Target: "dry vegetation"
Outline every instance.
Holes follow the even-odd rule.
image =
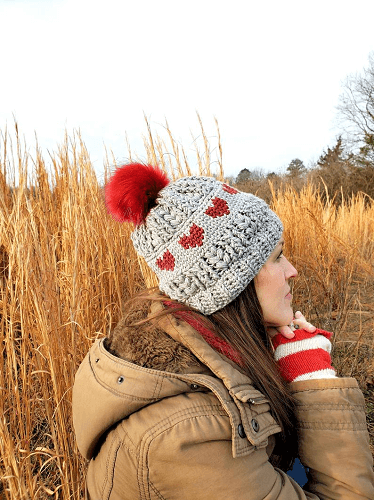
[[[26,155],[17,137],[12,147],[6,134],[1,145],[0,197],[0,315],[2,341],[2,356],[0,370],[0,497],[10,500],[55,498],[82,499],[85,464],[77,452],[71,421],[71,389],[77,367],[95,339],[106,334],[120,318],[122,301],[143,286],[152,284],[152,276],[141,269],[129,240],[129,227],[115,222],[107,215],[99,185],[86,150],[79,137],[68,138],[47,164],[37,151],[33,159]],[[357,377],[365,393],[371,434],[374,435],[373,361],[374,341],[374,205],[373,201],[360,194],[337,207],[328,199],[323,201],[310,184],[298,192],[289,187],[278,193],[273,191],[273,206],[284,222],[288,253],[299,270],[300,277],[295,282],[296,305],[318,325],[335,331],[334,362],[340,373]],[[190,171],[184,152],[171,136],[168,146],[149,132],[146,141],[148,161],[161,163],[170,175],[187,175]],[[209,146],[206,140],[203,152],[197,154],[198,173],[210,175],[211,159]],[[219,155],[219,176],[222,177],[222,163]],[[16,175],[18,188],[13,186]]]

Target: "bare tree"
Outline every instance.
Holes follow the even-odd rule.
[[[339,105],[337,106],[339,122],[345,132],[345,138],[361,155],[374,157],[374,52],[369,54],[369,65],[360,73],[353,74],[348,76],[343,85],[343,90],[339,99]]]

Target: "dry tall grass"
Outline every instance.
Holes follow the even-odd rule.
[[[102,193],[87,152],[79,137],[66,140],[51,160],[50,169],[38,151],[32,160],[23,150],[16,131],[16,141],[11,147],[9,135],[3,135],[0,177],[0,315],[2,341],[2,355],[0,367],[0,498],[13,499],[82,499],[85,464],[78,454],[71,425],[71,388],[78,365],[95,339],[107,333],[119,319],[123,300],[145,285],[153,284],[153,276],[146,272],[142,275],[137,258],[129,241],[129,227],[115,222],[106,213]],[[332,328],[336,333],[336,362],[343,373],[356,375],[366,390],[373,374],[373,301],[374,204],[360,196],[338,208],[321,202],[310,185],[298,195],[291,189],[274,197],[274,208],[284,221],[288,252],[301,272],[294,289],[299,308],[315,319],[319,325]],[[148,160],[160,163],[172,175],[185,175],[191,172],[185,153],[173,138],[169,128],[170,146],[153,136],[149,128],[146,144]],[[197,154],[198,173],[210,175],[211,151],[202,129],[204,150]],[[368,413],[374,414],[372,395],[367,391]],[[220,153],[218,177],[222,177],[222,157]],[[13,184],[18,175],[18,188]]]

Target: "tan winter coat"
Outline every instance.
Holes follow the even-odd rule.
[[[268,401],[232,363],[212,349],[192,327],[167,315],[154,327],[120,339],[116,351],[124,360],[109,353],[103,340],[97,341],[87,355],[77,373],[73,394],[73,416],[78,446],[83,456],[90,460],[87,477],[87,500],[206,500],[279,500],[314,499],[353,500],[374,499],[374,476],[365,416],[364,399],[354,379],[344,378],[296,382],[291,386],[298,403],[299,455],[302,463],[310,469],[309,483],[303,489],[285,473],[273,467],[268,460],[274,447],[274,436],[280,429],[270,413]]]

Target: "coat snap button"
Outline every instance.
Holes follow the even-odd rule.
[[[251,423],[252,427],[255,432],[258,432],[260,427],[258,422],[256,421],[258,420],[252,419]]]
[[[238,433],[240,437],[244,439],[245,437],[246,439],[246,436],[243,425],[241,424],[239,424],[238,427]]]
[[[122,384],[124,382],[124,378],[123,376],[119,376],[117,380],[118,385],[119,384]]]
[[[199,386],[196,384],[192,384],[190,385],[191,389],[197,391],[195,390],[199,389]]]

